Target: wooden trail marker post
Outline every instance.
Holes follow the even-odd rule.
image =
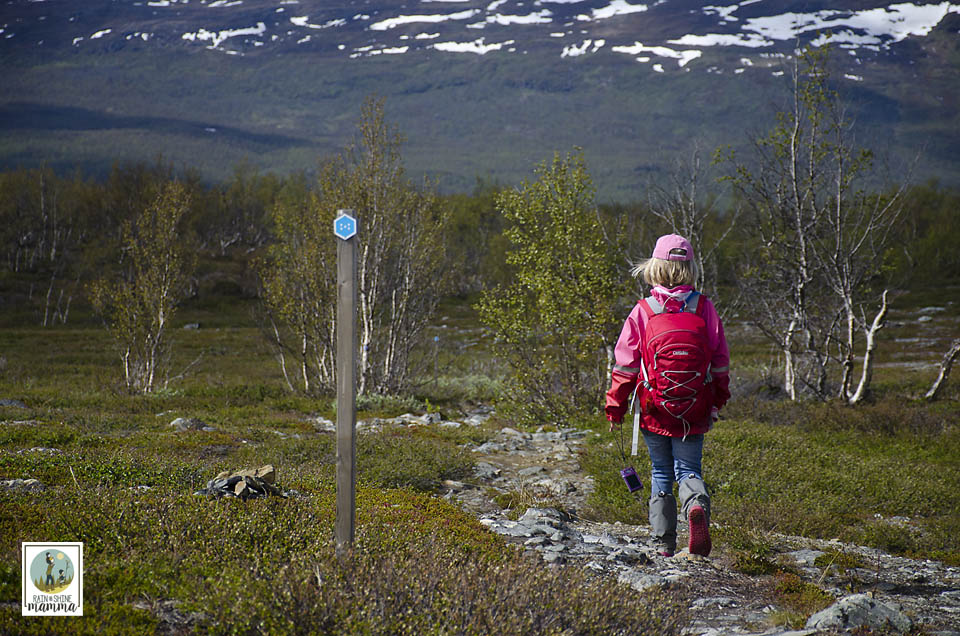
[[[342,209],[334,221],[334,234],[339,239],[337,247],[338,291],[336,329],[336,363],[337,409],[336,433],[337,443],[336,468],[337,478],[335,539],[337,550],[341,551],[352,544],[355,532],[356,502],[356,385],[357,351],[356,343],[357,327],[357,237],[358,223],[351,210]]]

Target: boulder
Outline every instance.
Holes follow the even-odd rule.
[[[841,599],[833,605],[811,616],[806,623],[806,629],[829,630],[841,630],[865,628],[877,630],[893,629],[901,633],[909,630],[912,625],[912,620],[898,609],[885,604],[866,594],[857,594]]]

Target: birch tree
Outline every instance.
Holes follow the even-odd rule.
[[[605,240],[593,199],[594,189],[580,152],[543,163],[535,169],[536,180],[498,194],[497,207],[507,222],[505,233],[510,242],[506,260],[513,273],[513,281],[484,294],[479,306],[482,322],[493,331],[496,352],[510,365],[511,385],[502,405],[525,423],[561,424],[571,416],[597,408],[609,381],[609,358],[625,314],[620,316],[619,300],[627,294],[626,279],[617,271],[617,254]]]
[[[332,223],[339,209],[352,209],[358,219],[358,304],[359,320],[358,393],[400,393],[410,385],[416,373],[414,352],[450,278],[444,265],[442,240],[449,217],[429,182],[417,186],[406,177],[401,157],[402,136],[386,122],[382,100],[370,98],[363,104],[356,142],[342,153],[321,163],[317,183],[306,204],[295,213],[279,207],[274,216],[281,233],[261,271],[266,304],[299,339],[301,367],[305,390],[330,391],[336,386],[332,366],[336,262]],[[312,373],[317,381],[312,387],[305,378]],[[277,342],[284,340],[278,327]],[[313,360],[304,360],[308,351]]]
[[[694,285],[696,289],[706,292],[716,300],[718,296],[718,273],[717,256],[721,245],[735,226],[739,211],[738,207],[723,218],[716,204],[717,197],[703,187],[708,169],[703,163],[699,147],[695,146],[688,161],[677,161],[667,187],[656,186],[651,189],[650,211],[668,224],[673,232],[683,236],[690,240],[695,249],[694,259],[696,264],[697,278]],[[708,237],[708,230],[711,221],[718,221],[716,231]],[[732,303],[726,303],[723,308],[728,312],[732,307]]]
[[[165,184],[158,195],[135,219],[124,222],[122,232],[121,275],[103,277],[93,282],[90,288],[91,303],[104,320],[117,342],[123,367],[125,384],[129,389],[145,393],[152,392],[166,371],[168,348],[166,333],[195,265],[195,258],[181,233],[181,221],[189,211],[191,203],[190,195],[182,184],[176,181]]]
[[[829,48],[799,52],[792,70],[792,100],[790,108],[779,113],[772,133],[755,141],[753,169],[732,153],[725,158],[734,169],[729,178],[749,209],[749,232],[757,248],[745,256],[741,280],[748,295],[754,299],[753,321],[782,352],[784,363],[784,387],[794,401],[804,390],[824,399],[830,394],[828,381],[835,366],[841,367],[837,395],[853,403],[861,401],[869,389],[877,332],[883,327],[888,305],[888,293],[874,289],[879,268],[900,211],[901,190],[887,196],[869,196],[861,186],[872,165],[872,153],[853,146],[850,123],[838,94],[829,86]],[[854,390],[853,379],[856,352],[860,350],[861,336],[866,341],[860,380]],[[867,317],[867,310],[879,303],[872,320]]]

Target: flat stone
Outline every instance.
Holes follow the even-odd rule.
[[[718,597],[707,597],[696,599],[690,606],[691,609],[699,609],[712,606],[721,607],[727,607],[736,606],[737,604],[733,598],[724,596]]]
[[[562,518],[560,511],[554,508],[535,508],[531,507],[526,509],[519,519],[525,521],[537,521],[552,520],[559,523]]]
[[[563,563],[563,557],[559,552],[544,551],[540,553],[542,558],[546,563]]]
[[[492,442],[487,442],[473,449],[472,448],[472,452],[491,453],[502,452],[506,450],[506,446],[504,444],[490,441]]]
[[[791,557],[799,566],[813,567],[817,558],[825,553],[819,550],[807,549],[803,549],[787,553],[786,556]]]
[[[547,472],[545,468],[541,466],[533,466],[525,468],[518,470],[518,475],[525,477],[529,477],[541,474]]]
[[[20,400],[4,398],[5,399],[0,399],[0,407],[20,408],[23,409],[27,408],[26,404]]]

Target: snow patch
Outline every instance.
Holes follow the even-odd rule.
[[[463,20],[471,18],[478,14],[481,11],[477,9],[471,9],[451,14],[417,15],[401,15],[394,18],[390,18],[374,23],[369,26],[370,30],[379,31],[385,31],[404,24],[419,23],[439,23],[451,20]]]
[[[509,40],[504,42],[489,44],[484,43],[485,38],[480,38],[470,42],[445,42],[434,44],[433,48],[437,50],[447,52],[472,53],[482,55],[492,51],[496,51],[501,49],[505,46],[515,44],[515,40]]]
[[[664,57],[678,60],[678,66],[682,68],[690,62],[702,56],[702,51],[696,50],[691,50],[677,51],[667,47],[657,46],[648,47],[639,42],[635,42],[633,46],[616,46],[612,47],[613,52],[624,53],[633,56],[637,56],[644,52],[651,53],[659,57]]]
[[[182,39],[190,41],[211,41],[210,48],[216,48],[226,40],[230,38],[247,35],[260,36],[266,32],[266,26],[263,22],[259,22],[257,26],[253,27],[229,30],[222,30],[218,32],[212,32],[202,28],[195,33],[191,32],[182,34]]]
[[[343,26],[347,24],[346,19],[336,19],[330,20],[322,24],[313,24],[309,22],[309,16],[297,16],[290,18],[290,22],[297,26],[315,29],[327,29],[327,28]]]
[[[683,46],[736,46],[750,48],[755,48],[773,46],[774,42],[763,37],[757,34],[712,34],[698,35],[688,34],[676,39],[668,40],[668,43]]]
[[[90,39],[98,39],[103,37],[111,33],[113,29],[105,29],[96,32],[90,36]]]
[[[617,16],[649,11],[648,5],[643,4],[631,5],[625,0],[614,0],[608,6],[597,9],[593,9],[591,15],[582,14],[577,16],[577,20],[586,21],[601,20],[611,18]]]
[[[561,54],[561,58],[570,57],[575,57],[589,53],[594,53],[596,52],[605,45],[605,40],[601,39],[595,41],[588,39],[583,42],[579,45],[569,45],[564,48]]]

